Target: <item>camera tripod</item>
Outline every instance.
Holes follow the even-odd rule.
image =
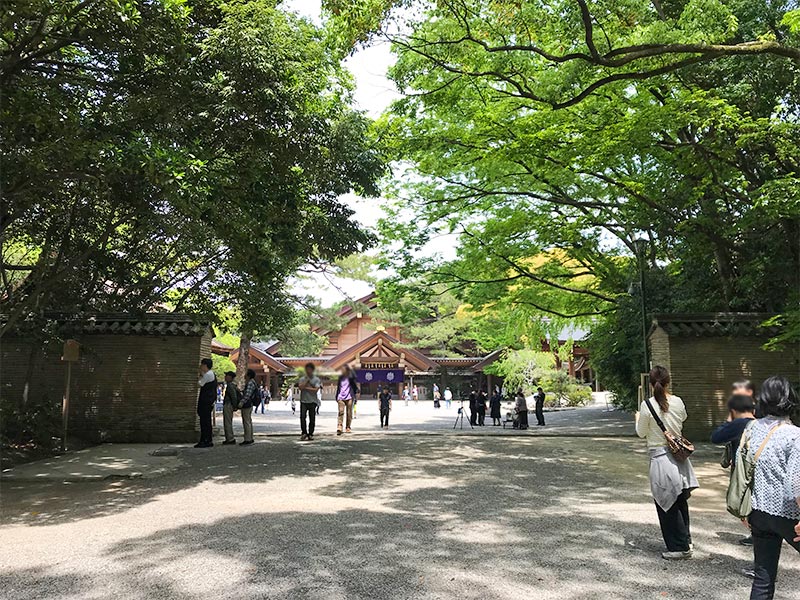
[[[456,419],[454,423],[453,428],[454,430],[460,423],[460,428],[463,430],[464,413],[463,400],[462,400],[459,407]],[[468,423],[471,429],[475,429],[472,424],[468,419]]]

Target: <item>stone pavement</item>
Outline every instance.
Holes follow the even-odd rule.
[[[745,532],[724,510],[725,473],[716,464],[718,450],[701,444],[695,464],[702,487],[691,500],[696,559],[685,563],[667,563],[659,558],[662,545],[647,479],[647,459],[643,442],[634,438],[462,434],[450,431],[438,435],[361,433],[338,438],[327,433],[311,444],[286,436],[260,437],[255,445],[180,450],[176,467],[152,478],[120,478],[72,482],[3,480],[0,558],[0,591],[14,600],[53,599],[86,600],[253,598],[333,600],[388,599],[672,599],[726,600],[747,597],[749,582],[736,571],[748,563],[750,550],[735,543]],[[785,551],[776,599],[797,600],[800,556]]]

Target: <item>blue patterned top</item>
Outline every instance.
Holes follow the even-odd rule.
[[[800,492],[800,428],[793,425],[786,419],[770,416],[755,421],[749,429],[751,438],[749,449],[750,456],[754,457],[762,443],[773,428],[777,427],[770,438],[756,463],[752,501],[753,509],[776,516],[792,519],[800,519],[800,507],[796,501]]]

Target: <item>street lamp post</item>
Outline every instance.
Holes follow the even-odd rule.
[[[648,243],[646,239],[639,238],[633,241],[639,274],[640,302],[641,307],[642,327],[642,335],[644,366],[644,373],[648,373],[650,369],[649,353],[647,340],[648,326],[646,303],[645,268],[645,255]]]

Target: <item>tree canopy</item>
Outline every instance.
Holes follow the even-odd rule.
[[[351,107],[352,81],[318,27],[266,0],[228,3],[217,0],[158,0],[154,2],[103,0],[26,0],[4,7],[0,40],[0,83],[3,87],[2,122],[2,189],[0,285],[4,330],[35,319],[49,311],[146,310],[164,307],[214,315],[224,306],[242,329],[269,331],[288,321],[293,311],[284,289],[284,279],[305,262],[334,260],[370,246],[374,239],[351,219],[352,211],[338,200],[347,191],[374,196],[384,166],[370,133],[370,121]]]
[[[444,0],[421,6],[404,4],[403,28],[383,30],[393,43],[398,59],[390,74],[406,97],[396,102],[383,120],[383,136],[394,143],[395,157],[413,165],[398,200],[422,227],[392,256],[402,277],[428,270],[432,283],[444,285],[486,319],[515,324],[511,336],[535,338],[543,323],[585,321],[596,332],[592,346],[627,344],[630,352],[619,355],[597,349],[592,364],[625,395],[632,395],[642,357],[630,342],[630,324],[640,322],[637,303],[628,295],[642,267],[648,292],[647,311],[759,311],[794,315],[800,300],[800,165],[798,14],[794,4],[711,0],[610,2],[577,0],[505,1]],[[457,259],[448,262],[419,260],[419,249],[441,231],[458,233]]]

